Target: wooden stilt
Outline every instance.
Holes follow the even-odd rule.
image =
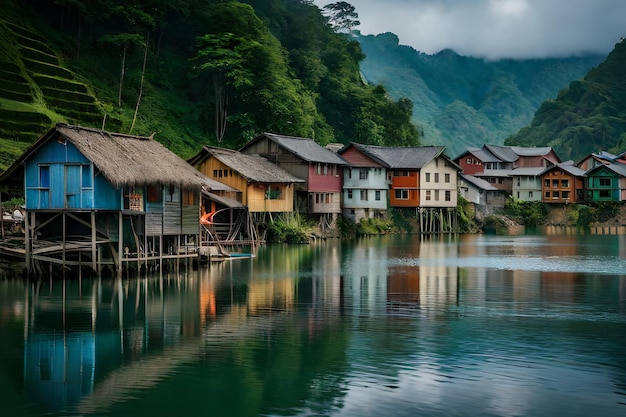
[[[123,216],[121,210],[118,213],[118,253],[116,258],[113,262],[117,264],[117,271],[118,275],[122,272],[122,268],[123,246]]]
[[[95,211],[92,210],[90,214],[91,216],[91,248],[92,264],[91,266],[94,271],[97,271],[97,259],[96,254],[97,256],[96,245],[96,228],[95,215]]]
[[[33,266],[31,263],[31,253],[32,249],[31,244],[32,244],[31,239],[31,224],[34,224],[34,212],[26,211],[25,218],[25,265],[28,271],[30,272]],[[33,221],[29,221],[29,217],[32,215],[33,217]]]

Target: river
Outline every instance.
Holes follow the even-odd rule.
[[[0,409],[3,416],[404,416],[626,416],[626,235],[516,236],[470,235],[424,239],[417,236],[390,236],[298,246],[270,245],[258,249],[255,258],[226,261],[204,268],[143,278],[50,280],[0,280]]]

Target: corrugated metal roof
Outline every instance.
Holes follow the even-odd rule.
[[[544,172],[547,172],[558,167],[559,168],[575,176],[579,176],[580,177],[585,176],[585,171],[569,163],[560,163],[552,167],[550,167],[544,170]]]
[[[513,176],[538,176],[542,174],[546,169],[545,167],[527,167],[525,168],[519,168],[513,169],[510,175]]]
[[[491,145],[485,144],[484,147],[486,149],[502,161],[507,162],[513,162],[519,159],[519,155],[510,147],[506,146]]]
[[[264,133],[252,141],[254,142],[264,136],[308,162],[347,165],[346,161],[332,151],[323,147],[316,143],[313,139],[298,137],[280,135],[269,133]]]
[[[466,181],[472,184],[478,188],[483,190],[490,191],[502,191],[490,183],[480,178],[470,175],[464,174],[460,174],[461,177]]]
[[[220,148],[205,146],[203,150],[234,170],[249,182],[270,183],[293,183],[304,182],[304,180],[293,175],[259,155],[248,155],[232,150]]]
[[[512,146],[511,148],[517,155],[522,156],[544,156],[548,154],[552,151],[552,147],[528,147]]]
[[[616,163],[609,163],[611,164],[599,165],[587,171],[587,174],[592,173],[592,172],[602,168],[607,168],[621,176],[622,176],[626,177],[626,164]]]
[[[445,147],[441,146],[409,147],[383,147],[370,145],[354,144],[363,152],[377,160],[391,169],[420,169],[434,159],[443,153]]]
[[[513,170],[485,170],[484,172],[480,173],[476,173],[475,176],[486,177],[510,177],[512,174]]]

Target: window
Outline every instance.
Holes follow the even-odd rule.
[[[317,193],[315,195],[316,204],[319,204],[320,202],[320,195],[321,194]]]
[[[432,194],[431,190],[426,190],[426,198],[425,196],[426,201],[430,201],[431,199],[431,192]]]
[[[521,185],[521,178],[519,177],[517,177],[517,186],[520,187]]]
[[[558,183],[560,182],[556,179],[553,179],[552,182],[552,188],[558,188]]]
[[[553,199],[559,199],[559,192],[557,191],[553,191],[552,196]]]
[[[544,182],[544,187],[549,188],[550,186],[550,181],[549,179],[545,179]]]
[[[434,181],[435,183],[439,183],[439,173],[435,173],[434,176]]]
[[[570,191],[562,191],[561,194],[561,198],[567,200],[570,198]]]
[[[435,190],[435,201],[439,201],[439,197],[440,193],[439,190]]]
[[[445,201],[451,201],[451,191],[447,190],[445,192]]]
[[[218,171],[219,170],[215,169],[213,171],[213,177],[216,178],[218,177]]]
[[[498,184],[502,184],[504,183],[504,179],[503,178],[499,178],[498,180]]]
[[[610,187],[611,185],[611,179],[608,177],[600,177],[599,180],[599,185],[602,187]]]
[[[425,182],[430,182],[430,173],[428,172],[426,173],[425,174]]]
[[[161,200],[161,192],[160,187],[153,185],[148,185],[147,188],[147,201],[150,202],[160,202]]]
[[[265,194],[265,198],[269,200],[280,199],[281,199],[281,190],[280,188],[268,186],[268,188]]]
[[[180,191],[177,187],[171,186],[170,186],[166,188],[165,199],[165,201],[170,202],[180,202]]]
[[[223,177],[228,177],[228,170],[224,169],[223,172]]]
[[[143,190],[139,188],[129,187],[124,189],[124,209],[128,210],[137,211],[143,211]]]
[[[375,190],[375,199],[376,201],[380,201],[381,199],[381,193],[378,189],[376,192]]]
[[[529,191],[528,194],[529,199],[532,198],[533,198],[533,192],[531,191]]]
[[[330,198],[330,194],[326,193],[325,196],[325,204],[329,204],[331,202]]]
[[[444,177],[445,179],[445,183],[450,183],[450,175],[449,173],[445,173]]]
[[[395,195],[396,199],[401,200],[408,200],[409,196],[408,195],[408,190],[404,189],[396,189],[395,191]]]
[[[360,197],[361,201],[367,201],[368,199],[368,191],[366,190],[361,190],[360,193]]]
[[[187,190],[183,192],[183,204],[188,205],[195,205],[196,203],[196,193],[190,190]]]
[[[405,170],[401,171],[395,170],[397,171],[393,171],[393,176],[397,176],[395,177],[401,176],[405,176],[403,177],[409,176],[408,171]]]
[[[50,167],[47,165],[42,165],[41,167],[40,165],[39,178],[39,187],[42,188],[49,188],[50,186]]]
[[[602,198],[610,198],[611,196],[610,190],[600,190],[599,193],[599,197]]]
[[[84,188],[91,188],[92,186],[92,179],[90,165],[82,165],[81,168],[81,178],[82,182],[81,186]]]
[[[562,179],[561,182],[561,188],[569,188],[569,180],[567,179]]]
[[[359,172],[359,179],[364,180],[368,178],[368,169],[364,168],[361,168]]]
[[[347,198],[351,200],[353,197],[353,191],[354,190],[350,189],[348,190],[347,191]]]
[[[545,193],[545,199],[549,199],[550,197],[550,193],[551,192],[547,191]]]
[[[466,161],[467,164],[472,164],[473,162],[472,158],[467,158]]]
[[[352,177],[352,169],[350,168],[347,169],[348,174],[348,178],[351,179]]]

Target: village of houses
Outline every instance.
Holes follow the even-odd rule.
[[[390,207],[414,210],[420,234],[456,233],[458,196],[468,200],[480,214],[502,209],[508,195],[520,200],[562,204],[596,201],[626,201],[626,154],[593,153],[577,163],[561,161],[552,148],[485,145],[481,148],[470,148],[453,159],[445,155],[442,145],[404,148],[372,146],[355,143],[322,147],[311,139],[263,133],[237,151],[207,146],[186,162],[151,137],[134,136],[59,123],[40,138],[0,176],[0,186],[5,195],[20,194],[25,200],[20,238],[11,235],[5,225],[15,221],[10,214],[3,217],[1,253],[5,256],[22,257],[28,270],[42,273],[55,268],[91,267],[95,271],[119,272],[126,268],[147,268],[164,262],[219,258],[233,255],[229,247],[262,244],[264,236],[258,225],[278,216],[289,216],[296,212],[319,224],[319,236],[338,236],[338,218],[357,223],[364,218],[385,217]]]

